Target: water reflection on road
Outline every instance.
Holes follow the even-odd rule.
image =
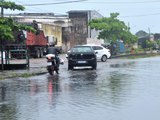
[[[18,78],[0,81],[0,120],[54,120],[111,120],[160,120],[160,114],[156,111],[160,111],[160,92],[159,88],[160,84],[159,78],[160,78],[159,70],[160,66],[160,60],[159,56],[154,58],[147,58],[132,60],[122,60],[124,59],[116,60],[110,60],[106,63],[98,62],[98,66],[97,70],[81,70],[67,71],[67,65],[62,66],[59,75],[51,76],[47,74],[41,76],[37,76],[29,78]]]

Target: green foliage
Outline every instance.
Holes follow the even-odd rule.
[[[157,40],[157,45],[160,46],[160,40]]]
[[[35,32],[35,29],[33,27],[27,26],[23,24],[19,24],[15,22],[12,18],[5,18],[1,17],[0,20],[0,40],[14,40],[13,33],[13,31],[17,31],[24,30]],[[20,5],[17,5],[13,2],[0,2],[0,7],[2,7],[6,9],[7,9],[16,10],[14,9],[20,10],[24,10],[24,7]]]
[[[156,43],[156,41],[147,40],[146,43],[146,47],[150,49],[151,51],[153,49]]]
[[[142,30],[138,31],[135,35],[138,37],[142,37],[150,35],[146,32]]]
[[[27,26],[23,24],[19,24],[12,20],[12,18],[0,18],[0,40],[14,40],[13,33],[13,31],[17,31],[24,30],[35,32],[35,29],[33,27]]]
[[[0,3],[0,7],[3,7],[4,9],[17,10],[22,10],[22,11],[26,8],[21,5],[18,5],[14,3],[16,2],[12,2],[8,1],[10,2],[2,1]]]
[[[126,26],[124,22],[119,20],[118,18],[117,20],[117,16],[120,14],[118,13],[111,13],[109,18],[103,17],[105,18],[102,18],[94,19],[89,22],[89,27],[90,25],[91,29],[99,30],[101,31],[98,37],[100,39],[108,40],[112,40],[114,42],[118,40],[116,39],[123,39],[125,43],[131,44],[134,43],[138,40],[138,38],[130,32],[128,27]]]
[[[12,34],[9,34],[12,32],[12,28],[8,25],[11,25],[9,21],[7,20],[9,19],[4,18],[0,18],[0,39],[3,40],[11,40],[9,39],[13,40],[13,38]]]

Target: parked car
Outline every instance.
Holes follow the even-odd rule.
[[[110,50],[100,45],[83,45],[86,46],[91,46],[96,53],[97,59],[97,60],[101,60],[103,62],[107,61],[107,59],[111,57],[111,55]]]
[[[73,46],[75,47],[71,48],[67,55],[68,61],[68,70],[71,70],[75,68],[73,67],[80,67],[87,66],[91,66],[92,69],[96,69],[97,67],[97,61],[95,52],[91,46],[89,46],[85,45],[87,46],[80,45],[76,45],[78,46]]]

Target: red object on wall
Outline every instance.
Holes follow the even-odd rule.
[[[40,33],[36,35],[36,34],[31,32],[27,32],[26,45],[29,46],[34,46],[32,45],[41,46],[46,46],[47,44],[47,40],[45,36],[43,31],[40,31]]]

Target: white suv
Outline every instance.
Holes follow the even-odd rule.
[[[100,45],[86,45],[88,46],[92,46],[93,50],[96,52],[97,60],[101,60],[103,62],[107,61],[107,59],[111,57],[111,55],[110,50]]]

